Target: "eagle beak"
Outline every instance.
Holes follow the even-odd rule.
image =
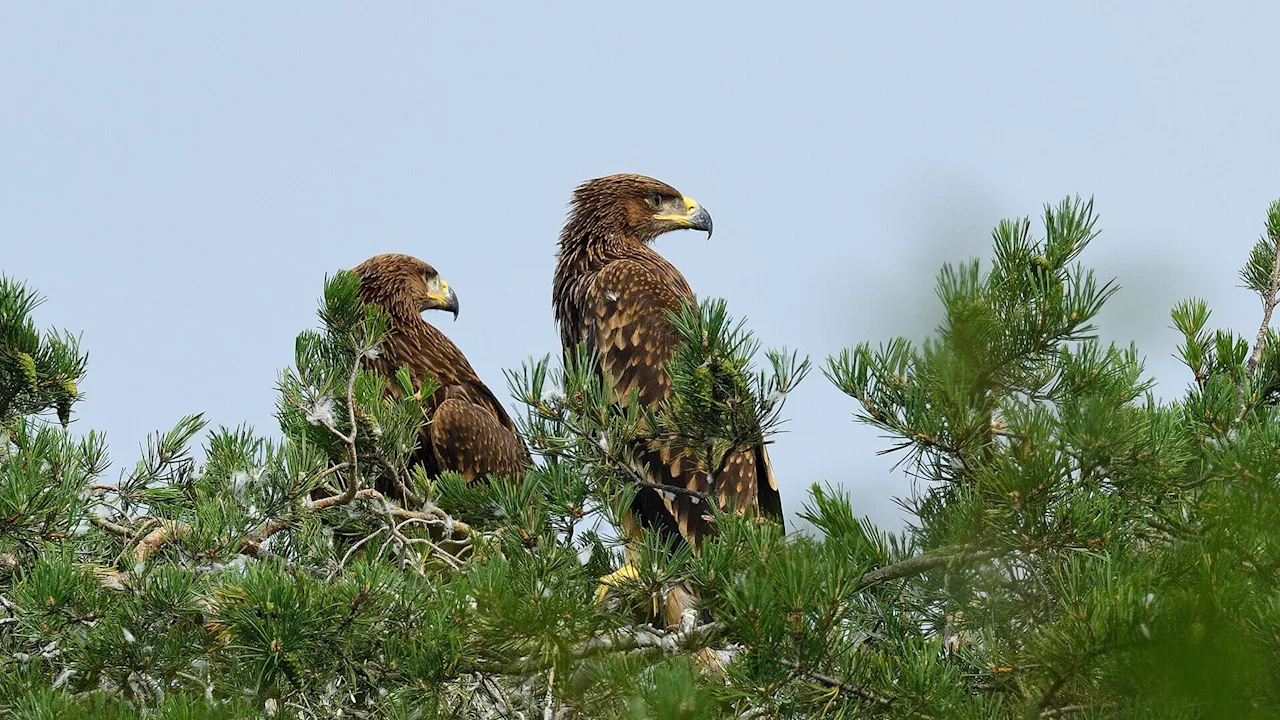
[[[685,198],[686,205],[693,204],[688,210],[687,219],[690,229],[700,230],[708,233],[708,240],[711,238],[713,230],[713,222],[711,217],[705,208],[688,198]]]
[[[709,213],[694,200],[686,196],[683,200],[685,208],[684,215],[674,214],[657,215],[654,219],[670,221],[676,223],[684,228],[704,231],[708,233],[708,240],[711,236],[713,227],[712,219]]]
[[[457,295],[451,287],[445,282],[441,281],[441,293],[428,295],[433,304],[428,309],[444,310],[452,312],[455,322],[459,312],[459,303]]]

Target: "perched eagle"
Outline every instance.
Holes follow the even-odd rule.
[[[365,358],[366,365],[388,377],[393,394],[402,394],[394,378],[399,367],[407,367],[416,384],[428,373],[439,380],[440,388],[423,400],[426,418],[413,459],[422,465],[429,477],[447,470],[459,473],[470,482],[492,474],[521,479],[528,463],[528,453],[511,418],[489,388],[480,380],[464,355],[448,337],[421,317],[424,311],[434,309],[458,313],[458,297],[429,264],[404,254],[384,254],[370,258],[353,270],[360,280],[359,296],[362,302],[380,307],[389,317],[389,328],[375,358]]]
[[[569,218],[561,233],[553,290],[553,306],[565,351],[582,342],[598,352],[601,376],[619,402],[626,402],[633,390],[642,404],[656,409],[671,394],[671,383],[664,366],[672,356],[680,339],[667,314],[679,311],[683,302],[695,302],[695,295],[679,271],[649,246],[658,236],[673,230],[692,229],[712,232],[712,219],[705,209],[669,185],[649,177],[623,174],[590,180],[574,190]],[[706,467],[688,451],[676,451],[649,444],[635,449],[634,463],[651,482],[688,489],[715,498],[723,510],[740,513],[757,509],[781,523],[781,498],[764,445],[730,456],[718,476],[709,481]],[[632,505],[628,524],[634,522],[686,540],[696,549],[709,527],[696,497],[641,488]]]

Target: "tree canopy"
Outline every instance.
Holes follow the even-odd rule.
[[[860,342],[821,365],[831,391],[845,392],[857,421],[879,429],[917,489],[902,501],[912,520],[900,533],[877,528],[837,486],[813,485],[789,532],[707,507],[717,529],[696,554],[648,533],[635,551],[637,576],[596,602],[598,581],[622,561],[616,526],[642,481],[624,450],[640,437],[717,456],[778,436],[787,394],[808,375],[809,360],[787,349],[765,354],[722,299],[705,300],[674,318],[682,343],[669,367],[674,393],[664,412],[612,403],[590,363],[535,358],[507,374],[519,428],[536,462],[523,483],[469,484],[451,472],[429,478],[411,459],[434,378],[394,377],[402,392],[387,394],[388,378],[361,367],[388,330],[386,315],[359,302],[357,276],[342,270],[325,280],[318,328],[298,334],[294,362],[279,375],[277,431],[210,427],[196,414],[150,437],[140,462],[110,478],[103,435],[67,429],[87,363],[75,337],[34,327],[38,295],[16,280],[0,277],[0,714],[17,718],[477,717],[508,718],[1280,718],[1280,346],[1270,324],[1280,282],[1280,201],[1274,204],[1239,277],[1262,301],[1257,334],[1214,328],[1205,302],[1190,298],[1171,309],[1188,387],[1171,401],[1155,397],[1138,348],[1100,340],[1093,321],[1119,285],[1096,277],[1083,261],[1099,233],[1092,201],[1070,198],[1045,208],[1040,229],[1027,218],[1003,221],[993,231],[991,258],[942,267],[936,285],[944,319],[927,339]],[[675,629],[652,623],[655,603],[677,583],[695,589],[702,613]],[[403,503],[385,498],[376,487],[402,488]]]

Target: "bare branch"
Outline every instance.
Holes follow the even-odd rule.
[[[100,528],[115,536],[126,539],[132,539],[132,532],[127,528],[97,516],[90,517],[90,523]]]
[[[359,488],[358,457],[356,444],[357,430],[355,411],[354,387],[360,370],[361,363],[358,358],[353,364],[348,383],[346,399],[348,408],[349,424],[349,436],[343,438],[348,446],[349,460],[349,476],[347,489],[343,496],[343,504],[348,503],[353,500]]]
[[[523,720],[523,714],[517,713],[513,710],[510,699],[492,679],[482,674],[477,672],[475,676],[480,686],[494,703],[499,713],[505,718],[514,718],[518,717]]]
[[[704,643],[713,635],[723,629],[723,623],[713,622],[676,632],[665,632],[646,626],[627,628],[599,636],[573,651],[573,658],[580,659],[604,652],[615,652],[646,648],[656,649],[669,653],[676,653],[687,650]]]
[[[555,669],[553,665],[549,673],[548,683],[544,703],[543,720],[554,720],[555,715],[553,708],[553,696],[552,691],[554,687],[555,679]]]
[[[422,511],[410,511],[389,503],[379,491],[372,489],[358,490],[349,500],[342,494],[305,502],[303,512],[314,512],[360,500],[380,502],[387,506],[387,514],[396,520],[421,522],[445,527],[447,539],[460,540],[470,536],[472,530],[468,524],[454,519],[438,507],[432,505]],[[90,521],[95,525],[118,537],[128,540],[137,539],[134,555],[135,562],[143,562],[167,543],[190,531],[192,526],[184,522],[175,520],[161,521],[158,527],[138,539],[131,530],[118,524],[96,517]],[[264,552],[261,546],[264,541],[293,524],[294,518],[289,517],[270,520],[253,536],[242,539],[238,552],[253,557],[261,557]],[[428,544],[441,555],[449,554],[433,542],[418,543],[421,538],[403,538],[413,544]]]
[[[148,556],[159,550],[164,544],[189,531],[191,527],[187,523],[179,521],[161,521],[158,527],[141,538],[134,550],[134,554],[136,562],[144,562]]]

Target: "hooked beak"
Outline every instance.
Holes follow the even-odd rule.
[[[687,196],[683,198],[685,209],[684,215],[675,214],[657,215],[654,219],[672,221],[685,228],[704,231],[708,233],[708,240],[711,236],[713,228],[712,218],[705,208]]]
[[[711,217],[705,208],[695,203],[691,213],[688,217],[688,220],[690,229],[701,230],[708,233],[708,240],[711,238],[713,230],[713,222]]]
[[[453,314],[455,322],[459,312],[459,303],[457,295],[451,287],[445,282],[441,281],[441,293],[428,295],[433,304],[427,309],[432,309],[449,311]]]

